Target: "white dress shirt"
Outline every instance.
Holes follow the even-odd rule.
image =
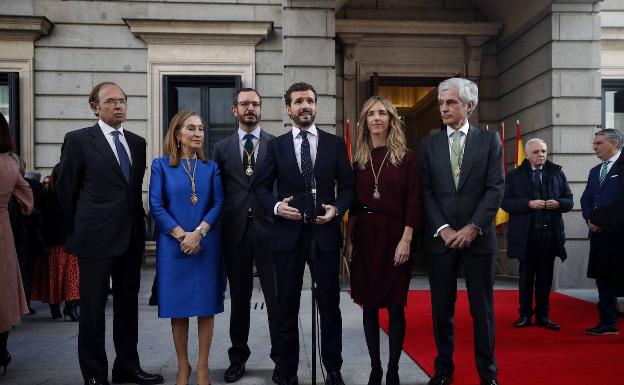
[[[608,159],[610,162],[607,166],[607,174],[609,173],[611,168],[617,160],[618,160],[621,153],[621,151],[618,151],[612,158]]]
[[[248,133],[240,128],[238,128],[239,146],[240,153],[243,164],[246,164],[247,159],[244,150],[244,146],[247,140],[243,137]],[[253,135],[252,141],[254,146],[256,146],[259,140],[260,136],[261,130],[260,126],[258,126],[249,134]],[[254,161],[257,160],[258,151],[257,146],[254,152]]]
[[[118,162],[119,162],[119,158],[116,147],[114,141],[114,137],[112,133],[115,131],[119,131],[120,133],[119,138],[127,153],[132,165],[132,158],[130,150],[127,142],[125,136],[123,126],[121,126],[118,130],[105,123],[99,119],[98,124],[101,129],[113,152]]]

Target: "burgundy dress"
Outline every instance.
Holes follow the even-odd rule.
[[[420,178],[415,154],[408,150],[403,159],[397,166],[393,165],[388,157],[378,177],[380,199],[373,199],[374,179],[369,163],[363,171],[354,163],[356,186],[356,201],[350,215],[357,216],[353,233],[353,249],[351,269],[351,296],[357,304],[378,307],[405,306],[412,267],[412,258],[400,266],[394,267],[394,257],[396,248],[403,234],[405,225],[412,227],[416,230],[419,226],[420,210]],[[379,147],[372,150],[372,159],[375,170],[378,171],[388,147]]]

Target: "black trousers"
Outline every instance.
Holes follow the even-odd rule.
[[[448,375],[454,371],[454,364],[452,360],[454,348],[454,319],[457,288],[457,268],[460,263],[463,268],[473,324],[475,358],[477,370],[482,379],[491,379],[497,377],[497,367],[494,355],[495,327],[493,303],[494,267],[494,254],[473,254],[466,250],[459,251],[449,250],[442,254],[428,254],[429,280],[431,291],[432,309],[434,336],[438,354],[435,360],[435,369],[437,374]]]
[[[299,360],[299,345],[298,318],[303,276],[306,262],[308,262],[313,277],[317,284],[316,296],[320,318],[320,324],[321,334],[320,338],[322,362],[328,371],[339,371],[342,365],[342,320],[339,306],[340,300],[339,269],[340,260],[339,249],[330,252],[324,251],[317,247],[316,265],[310,265],[310,253],[312,242],[312,224],[304,226],[295,250],[287,252],[273,252],[276,274],[278,307],[277,316],[277,325],[280,356],[280,362],[287,376],[296,376]]]
[[[112,275],[113,303],[113,337],[116,355],[113,370],[132,370],[140,367],[137,349],[138,339],[138,295],[140,283],[140,275],[141,255],[133,251],[128,251],[122,255],[112,258],[101,258],[79,257],[80,279],[80,291],[81,295],[78,343],[79,362],[84,379],[108,379],[108,364],[105,347],[105,314],[106,300],[109,288],[109,279]]]
[[[527,245],[527,252],[524,260],[519,260],[519,312],[520,316],[531,317],[534,313],[537,319],[547,319],[549,316],[549,300],[552,284],[554,264],[555,257],[549,242],[545,242],[533,239],[529,236],[529,241]],[[533,297],[535,294],[535,309],[533,312]]]
[[[274,268],[270,246],[266,241],[259,238],[252,219],[248,220],[242,241],[235,245],[224,244],[224,264],[229,284],[231,303],[230,326],[230,338],[232,345],[228,351],[230,362],[234,364],[244,364],[250,356],[250,350],[248,344],[248,340],[250,325],[250,304],[253,287],[253,269],[254,261],[258,272],[267,310],[269,331],[271,342],[271,358],[277,365],[279,356],[277,345],[277,338],[275,313],[276,303],[276,288]]]

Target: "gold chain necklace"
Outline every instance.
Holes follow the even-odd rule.
[[[370,158],[371,171],[372,171],[374,179],[374,183],[373,198],[376,199],[380,199],[381,197],[378,186],[378,182],[379,176],[380,175],[384,164],[387,158],[389,153],[389,149],[388,149],[383,159],[379,169],[377,173],[375,171],[372,159],[372,152],[369,152]]]
[[[245,172],[248,177],[251,177],[253,174],[252,162],[252,158],[258,145],[260,140],[257,140],[252,149],[251,153],[247,152],[243,144],[243,150],[247,157],[247,166]]]
[[[465,139],[458,154],[453,149],[452,143],[452,139],[449,137],[448,139],[450,152],[456,158],[457,162],[457,167],[453,171],[455,176],[459,177],[461,173],[461,169],[463,161],[463,157],[466,141]],[[461,140],[461,137],[457,140]]]
[[[186,159],[188,165],[188,169],[185,167],[183,162],[179,163],[183,166],[182,167],[189,177],[191,181],[191,186],[192,192],[190,197],[190,201],[192,205],[194,205],[198,203],[198,197],[196,193],[195,176],[198,160],[196,159],[192,175],[190,172],[190,160]]]

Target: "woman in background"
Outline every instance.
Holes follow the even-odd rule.
[[[21,315],[29,312],[26,301],[16,254],[12,230],[10,225],[7,207],[12,195],[19,204],[24,215],[29,214],[33,208],[34,201],[31,189],[20,173],[18,165],[7,153],[12,152],[14,148],[7,121],[0,112],[0,281],[2,285],[0,292],[0,365],[3,369],[3,375],[6,374],[7,367],[11,361],[11,356],[7,349],[7,341],[10,329],[19,324]]]
[[[211,381],[208,366],[208,360],[214,325],[214,315],[223,312],[224,288],[217,224],[222,210],[223,197],[219,169],[215,162],[207,160],[203,150],[204,140],[204,126],[201,118],[196,112],[184,111],[175,115],[170,122],[164,145],[165,157],[155,159],[152,163],[149,197],[151,213],[157,224],[157,283],[159,318],[171,318],[173,338],[178,361],[178,372],[176,381],[178,385],[188,384],[191,368],[188,358],[188,339],[189,317],[198,316],[199,356],[197,366],[197,384],[209,385]]]
[[[351,295],[354,301],[363,307],[363,325],[371,362],[371,370],[368,385],[381,385],[383,373],[380,356],[379,308],[387,308],[389,316],[389,358],[386,376],[386,385],[399,385],[398,364],[402,350],[405,332],[405,308],[412,266],[409,262],[413,231],[419,225],[420,209],[420,187],[416,156],[407,148],[403,125],[394,106],[386,99],[380,96],[371,97],[364,105],[358,123],[360,130],[357,137],[354,164],[356,187],[356,202],[350,213],[350,229],[347,239],[346,254],[352,259],[351,276]]]

